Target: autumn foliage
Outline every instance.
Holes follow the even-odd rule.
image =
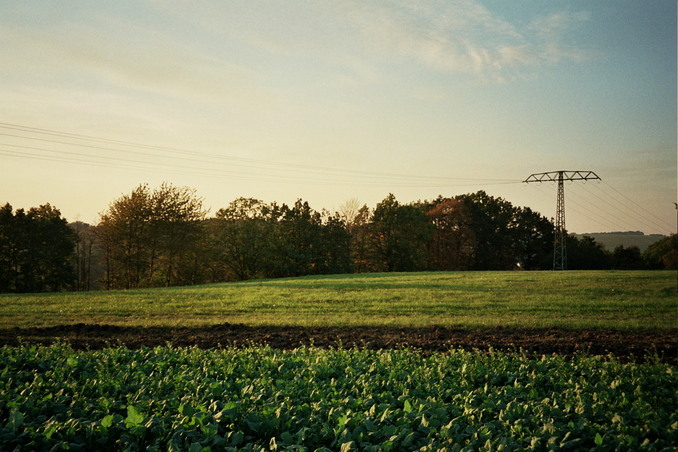
[[[0,292],[108,289],[187,285],[225,281],[323,274],[433,270],[448,271],[478,270],[551,269],[554,227],[552,221],[529,208],[515,206],[505,199],[491,196],[483,191],[474,193],[402,204],[391,193],[373,208],[351,199],[335,213],[315,210],[301,199],[290,205],[249,198],[237,198],[210,217],[194,190],[165,183],[156,189],[143,185],[113,201],[101,215],[97,225],[74,222],[69,228],[57,209],[49,205],[14,212],[9,204],[0,210]],[[676,241],[668,238],[642,256],[637,249],[620,249],[611,254],[589,237],[577,238],[568,237],[569,268],[659,268],[672,267]]]

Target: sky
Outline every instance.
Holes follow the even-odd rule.
[[[0,203],[26,209],[50,202],[70,221],[96,222],[111,202],[145,182],[154,189],[164,182],[194,189],[212,214],[240,196],[290,204],[302,198],[316,210],[337,211],[351,199],[373,208],[391,192],[402,203],[483,191],[554,218],[557,183],[523,183],[531,174],[564,170],[592,170],[601,180],[565,182],[566,228],[571,232],[639,231],[663,234],[676,233],[677,220],[676,20],[675,0],[523,0],[323,1],[155,0],[77,1],[3,0],[0,6]]]

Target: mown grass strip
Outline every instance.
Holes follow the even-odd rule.
[[[629,329],[675,329],[678,311],[678,298],[675,293],[675,273],[660,271],[569,271],[565,272],[451,272],[375,274],[320,276],[160,289],[75,293],[0,295],[0,328],[25,327],[86,323],[138,326],[200,326],[230,322],[256,325],[349,326],[495,326]]]

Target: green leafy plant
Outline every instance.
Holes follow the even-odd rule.
[[[49,347],[3,347],[0,352],[0,450],[44,450],[75,449],[204,451],[211,450],[424,450],[529,449],[589,449],[666,450],[678,445],[678,380],[675,366],[660,362],[623,363],[612,357],[577,356],[569,358],[552,355],[537,357],[519,353],[449,351],[427,355],[414,350],[319,349],[305,348],[283,351],[265,347],[228,348],[212,350],[167,347],[133,350],[120,347],[96,351],[75,351],[63,344]]]

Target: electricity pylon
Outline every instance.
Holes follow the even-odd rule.
[[[556,217],[555,231],[553,269],[556,270],[567,270],[567,264],[566,239],[567,237],[565,223],[564,181],[589,180],[600,180],[600,177],[592,171],[569,171],[562,170],[558,171],[532,174],[523,182],[527,183],[538,182],[558,182]]]

